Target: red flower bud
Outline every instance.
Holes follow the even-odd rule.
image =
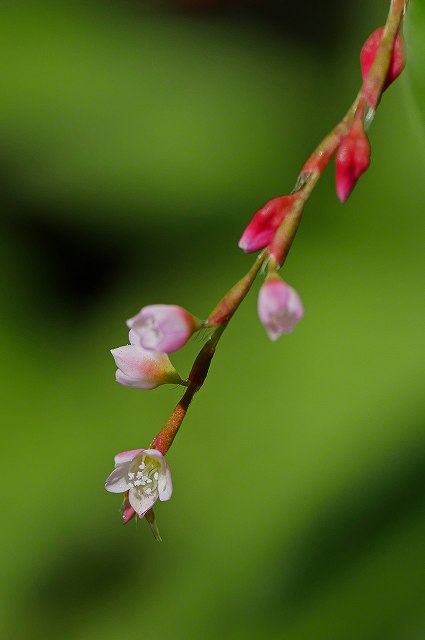
[[[373,32],[366,41],[363,46],[360,55],[360,59],[363,81],[365,81],[376,55],[383,36],[384,27],[380,27]],[[383,89],[384,90],[400,75],[404,68],[406,60],[405,58],[404,43],[402,35],[398,33],[395,39],[392,52],[390,64]]]
[[[260,250],[269,245],[278,228],[285,217],[291,210],[298,195],[295,193],[290,195],[285,195],[272,199],[263,207],[255,213],[251,221],[244,231],[239,242],[239,247],[246,252],[252,252]]]
[[[348,198],[358,179],[369,166],[370,162],[370,145],[360,120],[356,120],[351,127],[348,133],[341,141],[336,154],[336,190],[339,200],[344,203]]]

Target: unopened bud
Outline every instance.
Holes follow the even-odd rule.
[[[127,325],[131,330],[136,344],[146,349],[164,353],[172,353],[178,350],[188,341],[192,334],[201,327],[201,321],[186,310],[180,306],[159,304],[146,306],[135,316],[127,321]]]
[[[348,198],[360,176],[366,171],[370,163],[370,145],[360,120],[356,120],[347,135],[342,139],[337,151],[335,164],[336,168],[336,188],[337,196],[343,204]]]
[[[258,301],[258,311],[259,317],[267,332],[271,340],[276,341],[282,334],[291,332],[294,328],[298,320],[302,319],[304,312],[303,305],[297,292],[285,282],[276,274],[265,281],[260,290]]]
[[[289,195],[285,195],[272,199],[268,202],[259,210],[255,214],[243,233],[238,246],[247,253],[260,250],[269,245],[273,238],[278,228],[286,216],[291,210],[298,194],[293,194]]]
[[[380,27],[373,32],[368,38],[361,49],[360,58],[362,76],[365,81],[377,54],[382,38],[384,31],[384,27]],[[383,91],[400,75],[404,68],[406,62],[405,57],[404,42],[402,34],[398,33],[395,39],[391,56],[390,64],[384,84]]]
[[[148,390],[152,389],[160,385],[169,383],[174,384],[183,384],[182,380],[166,354],[144,349],[136,345],[134,336],[132,331],[130,331],[130,338],[131,344],[111,350],[112,355],[118,368],[116,372],[116,381],[125,386]]]

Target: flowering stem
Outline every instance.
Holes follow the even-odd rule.
[[[249,291],[262,265],[270,260],[270,268],[275,269],[276,265],[282,266],[290,249],[301,219],[303,208],[324,170],[337,150],[342,139],[348,132],[355,118],[363,118],[366,112],[366,119],[371,120],[381,95],[390,63],[393,45],[401,24],[407,0],[392,0],[382,39],[376,56],[364,85],[344,117],[320,143],[302,167],[293,193],[298,194],[292,209],[285,217],[277,231],[271,244],[261,252],[247,274],[235,284],[213,310],[203,326],[212,329],[212,333],[196,358],[189,375],[187,389],[164,426],[154,439],[151,446],[158,449],[163,455],[167,453],[183,421],[194,395],[201,387],[205,380],[218,343],[230,320]]]
[[[384,86],[385,81],[390,64],[394,42],[401,25],[402,20],[407,4],[407,0],[392,0],[388,16],[379,48],[370,70],[364,84],[362,92],[362,103],[364,101],[370,105],[371,111],[367,118],[369,123],[373,118],[374,112],[379,102]]]

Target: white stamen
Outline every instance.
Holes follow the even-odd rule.
[[[130,472],[129,471],[128,476],[131,481],[135,476],[136,475],[132,472]]]
[[[146,494],[150,494],[152,490],[150,488],[146,488],[145,491]]]
[[[154,479],[157,481],[159,477],[159,473],[157,472],[155,472],[154,475]]]
[[[145,463],[143,462],[139,465],[139,469],[143,469],[141,470],[145,469]]]
[[[136,478],[139,479],[142,477],[143,477],[143,473],[140,471],[138,471],[136,475]],[[134,474],[133,475],[134,477]]]

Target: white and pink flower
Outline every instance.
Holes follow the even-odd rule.
[[[297,292],[279,277],[275,275],[268,278],[262,286],[260,290],[258,301],[258,311],[259,317],[267,332],[271,340],[275,340],[283,334],[291,332],[294,328],[298,320],[302,319],[304,312],[303,305]]]
[[[185,309],[177,305],[171,305],[160,304],[156,305],[150,305],[143,307],[139,313],[127,321],[128,327],[133,331],[138,345],[146,349],[164,353],[172,353],[178,350],[188,341],[192,334],[200,328],[202,324],[200,320],[194,316]]]
[[[105,485],[106,490],[112,493],[123,493],[128,492],[128,504],[123,516],[124,523],[131,518],[133,509],[141,519],[153,506],[157,500],[166,501],[170,499],[172,494],[172,481],[169,467],[163,455],[157,449],[137,449],[118,453],[115,457],[115,468],[106,480]]]
[[[118,368],[116,372],[116,381],[125,386],[148,390],[167,383],[176,384],[183,384],[182,380],[169,359],[165,353],[159,353],[145,349],[138,345],[138,336],[132,331],[129,332],[129,339],[131,344],[110,350]]]

